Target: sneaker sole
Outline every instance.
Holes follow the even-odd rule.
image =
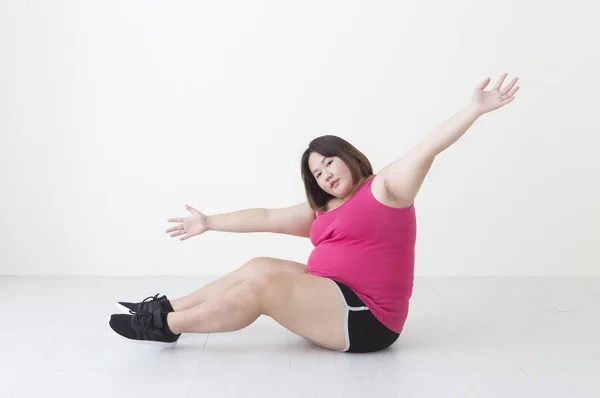
[[[175,347],[177,343],[177,341],[171,343],[154,341],[144,340],[140,340],[130,339],[115,332],[110,326],[110,322],[111,316],[108,317],[108,322],[109,328],[113,333],[125,340],[131,343],[141,344],[146,345],[150,345],[166,349]]]
[[[122,305],[117,302],[116,305],[117,309],[123,313],[128,314],[130,314],[129,310],[130,309]]]

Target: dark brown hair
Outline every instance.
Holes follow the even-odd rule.
[[[301,176],[305,187],[305,191],[309,205],[315,211],[322,211],[328,200],[335,197],[322,189],[318,184],[310,169],[308,162],[309,157],[312,152],[316,152],[325,157],[337,156],[342,160],[351,171],[353,183],[354,185],[363,177],[370,177],[373,173],[372,165],[365,155],[348,142],[341,138],[333,135],[325,135],[316,138],[310,142],[308,149],[303,153],[301,161]]]

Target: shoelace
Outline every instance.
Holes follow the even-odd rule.
[[[134,318],[134,329],[144,332],[148,332],[146,331],[151,328],[154,323],[153,314],[144,309],[139,312],[133,314]]]
[[[146,303],[150,303],[149,304],[155,301],[158,301],[158,297],[160,293],[155,294],[157,295],[146,297],[142,302],[137,305],[136,311],[129,310],[130,314],[135,315],[140,312],[143,311],[145,302]]]
[[[139,313],[133,315],[132,324],[131,324],[134,329],[141,332],[146,333],[150,330],[154,329],[156,331],[162,331],[164,325],[162,317],[162,310],[155,310],[154,312],[150,312],[146,309],[142,309]]]

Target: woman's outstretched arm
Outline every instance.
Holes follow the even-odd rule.
[[[425,139],[401,158],[382,169],[380,173],[383,177],[388,193],[400,203],[409,204],[414,200],[436,156],[457,141],[473,124],[478,118],[484,114],[500,108],[514,100],[514,95],[520,87],[515,85],[519,78],[514,78],[505,88],[501,87],[507,75],[505,72],[498,80],[494,87],[489,91],[483,91],[490,81],[489,77],[482,82],[474,91],[471,103],[470,103],[428,135]]]
[[[514,78],[504,89],[500,88],[507,75],[506,73],[501,76],[492,90],[488,91],[482,91],[491,82],[489,77],[486,79],[474,90],[471,102],[451,118],[447,120],[430,134],[420,145],[424,146],[424,151],[431,154],[436,155],[442,152],[458,140],[472,125],[479,117],[486,113],[500,108],[509,103],[514,99],[514,95],[519,88],[514,86],[519,78]]]

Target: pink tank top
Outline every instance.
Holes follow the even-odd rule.
[[[401,333],[408,314],[409,302],[413,290],[414,276],[414,250],[416,239],[416,221],[414,203],[408,208],[392,208],[378,201],[371,192],[371,185],[376,175],[372,175],[343,205],[328,212],[318,212],[310,230],[310,241],[315,246],[308,259],[307,266],[309,274],[329,278],[344,284],[354,291],[379,321],[394,332]]]

